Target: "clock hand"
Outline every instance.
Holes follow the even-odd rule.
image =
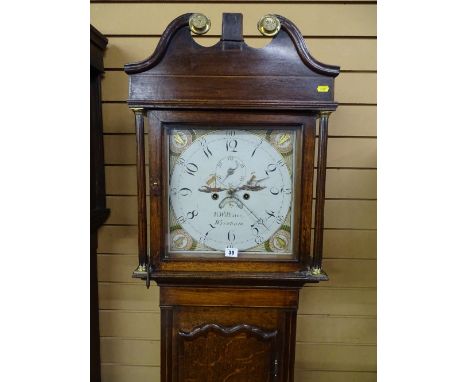
[[[241,209],[245,207],[248,212],[255,218],[257,222],[262,222],[259,224],[262,224],[267,230],[268,228],[263,222],[263,220],[258,218],[248,206],[235,196],[235,191],[236,193],[237,189],[229,189],[227,190],[228,194],[219,204],[219,208],[222,209],[228,202],[233,201],[236,203],[237,207]]]
[[[237,168],[237,167],[235,168],[228,168],[227,173],[227,174],[223,180],[222,183],[224,183],[224,182],[229,176],[233,175],[235,171]]]
[[[256,220],[260,224],[262,224],[268,231],[268,227],[263,223],[263,220],[258,218],[255,214],[248,206],[235,196],[231,197],[236,200],[237,200],[237,202],[241,204]],[[241,206],[240,208],[242,208]],[[239,207],[239,204],[238,205]]]
[[[230,176],[234,174],[235,170],[239,167],[239,164],[236,160],[236,167],[234,168],[228,168],[227,173],[227,174],[223,180],[222,183]]]
[[[264,224],[262,219],[259,219],[251,209],[247,207],[248,206],[241,201],[241,200],[234,196],[227,196],[219,203],[219,207],[220,209],[224,208],[225,205],[232,200],[233,201],[237,204],[238,208],[242,209],[244,207],[255,219],[255,221],[264,226],[267,231],[268,227]]]

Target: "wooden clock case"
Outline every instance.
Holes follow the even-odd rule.
[[[234,382],[293,381],[296,319],[300,288],[307,283],[314,283],[329,279],[321,267],[323,229],[328,116],[337,106],[334,97],[334,79],[339,73],[339,67],[321,64],[309,54],[304,40],[295,25],[283,16],[275,15],[282,25],[279,32],[266,47],[259,49],[249,47],[242,39],[242,14],[223,14],[222,36],[218,44],[207,48],[196,43],[192,37],[189,26],[190,13],[178,17],[166,29],[154,53],[146,60],[124,66],[130,82],[128,103],[135,113],[137,143],[139,235],[139,265],[132,276],[146,280],[147,286],[154,279],[160,287],[161,327],[161,380],[165,382],[182,381],[218,382],[225,381]],[[166,237],[168,175],[165,163],[165,128],[181,123],[215,126],[293,126],[299,129],[302,143],[298,196],[300,195],[295,259],[274,259],[260,260],[223,258],[211,259],[202,258],[178,259],[168,256]],[[149,256],[147,252],[147,222],[144,127],[145,115],[148,123],[150,217],[149,232]],[[313,186],[317,190],[313,207]],[[318,170],[314,186],[314,167]]]

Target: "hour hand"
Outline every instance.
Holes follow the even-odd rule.
[[[223,182],[230,176],[234,174],[236,169],[238,168],[238,164],[236,162],[236,167],[234,168],[228,168],[227,173],[225,177],[222,181]]]

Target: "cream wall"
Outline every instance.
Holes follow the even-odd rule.
[[[338,110],[331,116],[325,212],[324,267],[330,276],[330,282],[304,288],[301,294],[297,331],[296,382],[376,382],[376,35],[376,3],[363,1],[321,2],[295,0],[269,3],[260,1],[240,2],[167,3],[157,2],[104,2],[91,4],[91,23],[110,39],[104,61],[106,72],[102,90],[103,104],[107,200],[112,211],[109,219],[99,232],[98,264],[102,376],[102,382],[128,382],[159,381],[159,323],[158,290],[154,285],[148,291],[141,281],[132,279],[131,274],[137,263],[135,143],[133,117],[126,104],[128,80],[121,67],[126,63],[144,59],[152,53],[163,31],[170,21],[181,14],[194,11],[204,13],[212,19],[212,31],[197,40],[204,45],[212,45],[219,38],[222,12],[240,12],[244,14],[244,34],[249,45],[260,47],[268,42],[256,30],[256,21],[265,13],[277,13],[291,19],[305,36],[311,54],[320,61],[341,66],[342,72],[336,81],[336,98],[340,103]]]

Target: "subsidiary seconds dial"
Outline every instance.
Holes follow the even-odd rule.
[[[215,250],[223,251],[228,245],[245,251],[268,241],[282,226],[291,208],[292,177],[283,157],[275,147],[263,136],[241,130],[217,130],[195,139],[179,156],[173,168],[170,180],[170,201],[176,221],[193,240]]]

